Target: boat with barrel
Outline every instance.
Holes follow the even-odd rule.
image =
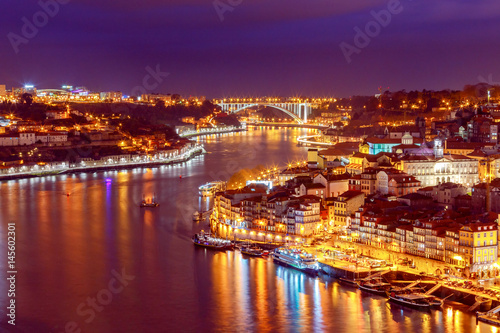
[[[273,261],[278,264],[298,270],[308,274],[316,276],[319,271],[319,265],[316,257],[306,252],[299,248],[280,247],[275,249],[272,253]]]
[[[429,311],[432,305],[429,300],[427,295],[421,294],[411,293],[405,293],[387,292],[389,299],[389,301],[394,303],[415,309]]]
[[[231,241],[220,238],[215,237],[210,234],[206,234],[203,230],[199,233],[194,235],[192,238],[194,245],[201,247],[222,251],[230,250],[234,248],[234,246]]]
[[[240,248],[240,252],[245,255],[257,257],[264,257],[269,255],[269,251],[264,250],[256,246],[252,246],[248,245]]]
[[[422,293],[417,293],[414,295],[418,295],[426,299],[429,303],[432,308],[440,308],[443,306],[444,302],[445,299],[454,295],[450,295],[442,299],[436,296]]]
[[[156,199],[156,198],[155,194],[151,199],[146,199],[144,195],[143,194],[143,198],[141,204],[140,202],[140,207],[143,208],[154,208],[159,206],[159,204]]]
[[[228,184],[224,181],[214,181],[205,184],[199,187],[199,195],[205,197],[212,196],[217,192],[225,191],[226,189],[226,184]]]
[[[380,276],[372,278],[360,280],[358,283],[359,287],[360,290],[381,296],[386,296],[386,292],[391,290],[391,284],[384,281],[383,280],[381,276]]]

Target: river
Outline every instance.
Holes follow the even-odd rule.
[[[238,251],[224,253],[195,248],[189,239],[193,234],[206,227],[192,222],[192,211],[208,204],[199,198],[196,187],[208,181],[227,178],[238,169],[260,165],[273,166],[306,159],[307,149],[296,146],[296,138],[314,131],[295,129],[257,129],[246,132],[203,137],[196,139],[204,144],[208,153],[180,165],[96,173],[54,176],[0,182],[0,239],[2,259],[0,263],[0,330],[10,332],[185,332],[247,331],[306,332],[316,331],[343,332],[487,332],[496,330],[482,323],[476,328],[474,316],[450,308],[425,313],[388,304],[384,298],[363,293],[358,290],[338,284],[334,279],[310,277],[296,271],[277,266],[271,260],[242,257]],[[9,325],[5,314],[9,299],[7,295],[7,222],[16,224],[16,326]],[[156,196],[161,206],[155,209],[140,209],[138,205],[143,194]]]

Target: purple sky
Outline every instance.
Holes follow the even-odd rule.
[[[9,39],[9,33],[22,36],[23,16],[33,23],[33,16],[42,9],[36,0],[4,0],[0,15],[0,83],[9,87],[32,83],[41,88],[59,87],[63,84],[85,86],[92,90],[119,90],[129,94],[134,87],[141,86],[148,66],[170,74],[152,91],[214,97],[268,95],[347,96],[357,94],[375,94],[379,85],[395,90],[462,88],[466,83],[478,83],[482,77],[500,81],[500,0],[400,0],[401,13],[391,15],[391,22],[370,40],[369,45],[352,54],[350,64],[346,60],[339,45],[344,42],[354,46],[355,26],[363,30],[373,19],[371,11],[386,10],[391,1],[369,0],[336,1],[318,0],[217,0],[221,3],[239,4],[222,14],[222,22],[211,0],[74,0],[60,6],[59,12],[42,25],[35,37],[25,39],[16,53]]]

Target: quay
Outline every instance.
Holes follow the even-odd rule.
[[[246,128],[239,128],[231,126],[232,127],[228,127],[221,129],[217,128],[211,129],[202,129],[199,131],[187,131],[180,134],[179,135],[184,138],[202,136],[207,135],[222,134],[229,133],[246,131]]]
[[[17,168],[11,168],[0,173],[0,180],[7,180],[39,177],[55,175],[104,171],[108,170],[129,169],[141,167],[151,167],[175,164],[186,162],[194,157],[206,152],[203,145],[197,144],[189,148],[186,148],[182,153],[171,156],[151,157],[134,159],[130,161],[97,161],[90,165],[88,163],[80,164],[62,163],[54,167],[47,166],[47,168],[37,166],[29,167],[24,166]]]
[[[271,250],[280,246],[296,244],[302,245],[307,252],[316,256],[322,274],[338,279],[342,282],[349,282],[353,287],[357,287],[356,281],[379,273],[387,282],[394,286],[418,288],[430,295],[445,299],[445,304],[457,307],[464,311],[472,312],[479,311],[488,311],[500,305],[500,287],[492,285],[487,288],[498,292],[497,296],[493,296],[484,292],[469,289],[465,287],[450,285],[451,281],[459,282],[466,281],[449,275],[446,280],[440,279],[436,274],[428,273],[402,265],[392,264],[382,267],[370,267],[366,265],[359,264],[325,255],[325,252],[350,249],[352,258],[363,255],[365,259],[379,261],[395,262],[401,257],[380,249],[362,249],[355,247],[355,243],[336,240],[337,248],[330,245],[307,245],[314,239],[303,237],[304,238],[285,236],[271,232],[260,232],[256,230],[248,230],[230,227],[221,223],[212,223],[210,229],[220,237],[240,243],[251,243],[265,249]],[[439,266],[428,265],[429,259],[414,257],[421,260],[418,265],[424,264],[439,272]],[[484,302],[477,302],[476,297],[484,298]],[[377,250],[385,252],[387,256],[382,256]]]

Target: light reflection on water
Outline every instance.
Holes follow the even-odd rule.
[[[208,210],[209,200],[198,197],[198,185],[231,175],[229,164],[252,168],[258,165],[280,165],[305,158],[307,149],[297,147],[293,139],[307,132],[295,129],[281,130],[274,129],[197,139],[211,152],[182,165],[17,180],[0,183],[0,233],[2,250],[5,254],[6,224],[15,220],[17,227],[18,294],[18,328],[30,332],[60,332],[67,322],[75,321],[84,332],[246,331],[307,332],[315,331],[348,332],[476,332],[475,318],[463,312],[450,310],[434,311],[429,315],[387,303],[383,298],[366,294],[325,277],[313,278],[296,271],[276,265],[270,260],[242,257],[239,252],[219,253],[193,247],[190,237],[205,226],[192,222],[192,212],[197,209]],[[77,307],[89,297],[93,297],[109,283],[112,270],[123,270],[136,277],[89,324],[76,311]],[[144,193],[148,198],[155,194],[161,205],[155,209],[142,209],[138,207]],[[4,310],[7,303],[5,279],[0,279],[0,307]],[[480,324],[477,329],[482,332],[494,331],[488,325]],[[0,273],[5,274],[5,260],[0,262]]]

